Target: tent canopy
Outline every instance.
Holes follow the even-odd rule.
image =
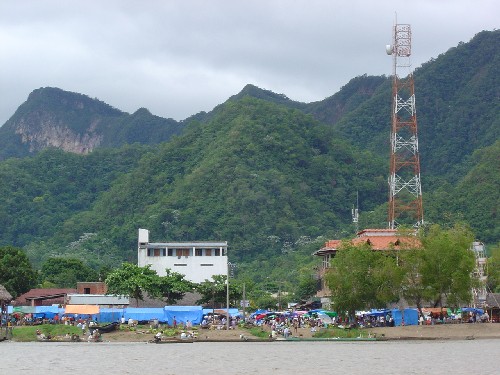
[[[174,317],[177,323],[185,323],[189,320],[193,325],[201,324],[203,317],[203,311],[202,306],[164,306],[164,312],[169,324],[173,324]]]
[[[394,308],[391,312],[393,319],[394,317],[395,324],[396,326],[400,326],[404,324],[405,325],[418,325],[418,309],[407,308],[403,310],[395,309]]]
[[[12,313],[18,313],[29,314],[37,312],[35,306],[16,306],[12,308]]]
[[[484,312],[484,310],[479,308],[470,307],[466,307],[461,309],[462,312],[471,312],[473,313],[482,315]]]
[[[126,320],[131,319],[139,321],[144,321],[157,320],[160,322],[166,322],[166,319],[163,308],[132,308],[128,307],[124,309],[124,317]]]
[[[100,309],[98,305],[66,305],[65,310],[65,314],[79,314],[94,315],[99,314]]]
[[[203,309],[203,315],[208,315],[213,313],[220,315],[227,315],[226,313],[227,309],[226,308],[222,309],[212,309],[208,308],[210,309]],[[241,315],[238,309],[236,308],[229,308],[229,313],[230,317],[234,317],[239,316]]]
[[[64,309],[61,309],[57,306],[36,306],[35,309],[35,315],[34,313],[35,318],[53,318],[57,315],[62,314],[64,313]]]

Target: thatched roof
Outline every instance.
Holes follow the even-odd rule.
[[[9,292],[8,292],[4,286],[0,284],[0,301],[6,302],[10,302],[13,298]]]
[[[487,296],[486,301],[486,305],[490,308],[500,308],[500,293],[488,293]]]

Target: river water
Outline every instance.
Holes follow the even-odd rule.
[[[162,374],[187,374],[191,375],[206,374],[216,375],[235,374],[374,374],[435,374],[500,374],[500,340],[480,340],[446,341],[397,341],[375,342],[295,342],[231,343],[217,342],[185,344],[113,343],[28,343],[0,342],[0,374],[56,375],[61,374],[133,374],[137,375]]]

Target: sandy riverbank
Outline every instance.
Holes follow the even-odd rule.
[[[383,336],[389,339],[440,339],[447,340],[480,339],[491,339],[496,338],[500,339],[500,323],[463,323],[461,324],[429,325],[423,326],[384,327],[378,328],[374,328],[366,330],[379,337]]]
[[[496,323],[483,323],[469,324],[466,323],[462,324],[457,324],[426,326],[382,327],[364,330],[364,337],[372,336],[381,337],[392,340],[399,340],[403,339],[412,340],[420,339],[424,340],[435,339],[445,340],[490,339],[500,339],[500,324]],[[198,336],[197,341],[239,341],[242,334],[243,335],[250,338],[257,338],[249,334],[248,330],[238,329],[232,330],[198,330]],[[144,331],[139,330],[137,331],[118,331],[103,334],[104,341],[111,342],[146,342],[153,339],[153,335]],[[312,334],[308,328],[300,328],[295,337],[307,339],[312,338]]]

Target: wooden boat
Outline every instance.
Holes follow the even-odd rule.
[[[370,337],[350,337],[352,338],[344,337],[339,337],[317,338],[313,337],[311,338],[288,337],[290,338],[279,338],[273,341],[282,342],[301,342],[324,341],[332,342],[347,341],[387,341],[380,338]]]
[[[60,342],[58,343],[65,342],[80,342],[82,341],[80,337],[75,335],[71,337],[57,337],[59,336],[49,338],[38,335],[37,336],[37,341],[40,342]]]
[[[189,338],[185,339],[183,339],[175,337],[163,338],[159,340],[157,339],[150,340],[148,341],[149,343],[160,344],[164,344],[183,343],[192,343],[195,341],[194,340]]]
[[[94,330],[98,329],[100,333],[107,333],[115,331],[116,329],[119,325],[119,323],[115,322],[111,323],[106,325],[100,326],[97,325],[89,327],[89,331],[92,335]]]

